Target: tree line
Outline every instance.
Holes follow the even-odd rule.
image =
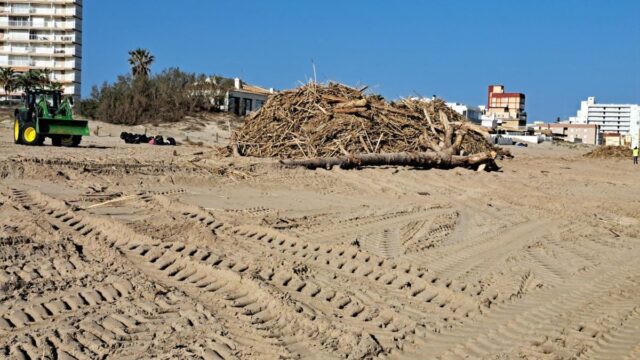
[[[182,120],[185,116],[202,111],[218,111],[228,91],[233,88],[234,80],[215,75],[188,73],[176,68],[169,68],[155,75],[151,75],[151,67],[156,59],[148,50],[139,48],[129,51],[130,74],[118,76],[115,82],[93,87],[90,96],[76,103],[75,112],[85,117],[113,123],[132,125],[146,123],[176,122]],[[0,85],[5,91],[6,99],[9,100],[9,94],[19,90],[27,91],[35,89],[62,90],[63,84],[51,80],[51,69],[31,70],[20,73],[9,67],[0,68]]]
[[[137,49],[129,52],[130,74],[119,76],[115,82],[93,87],[90,96],[77,104],[77,111],[85,117],[113,123],[132,125],[144,123],[151,123],[174,122],[182,120],[185,116],[202,111],[214,111],[218,110],[223,101],[227,91],[233,87],[233,80],[214,75],[210,76],[184,72],[177,68],[169,68],[155,75],[151,75],[151,67],[156,58],[146,49]]]

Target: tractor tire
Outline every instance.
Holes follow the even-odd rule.
[[[17,119],[15,119],[14,122],[14,144],[21,144],[21,130],[20,121]]]
[[[25,145],[36,146],[42,145],[45,139],[37,132],[35,122],[27,122],[23,124],[20,130],[20,137],[21,143]]]
[[[61,136],[59,135],[57,136],[52,137],[52,144],[55,146],[76,147],[80,144],[82,137],[77,135]]]
[[[70,147],[78,147],[81,142],[82,138],[82,136],[79,136],[75,135],[77,136],[72,136],[71,143]]]

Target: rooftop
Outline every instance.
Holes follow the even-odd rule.
[[[536,126],[546,126],[550,128],[594,128],[600,126],[596,124],[579,124],[559,123],[555,123],[553,124],[536,124]]]
[[[233,79],[234,83],[234,88],[230,91],[236,92],[240,92],[249,94],[264,95],[269,95],[274,93],[273,89],[267,89],[254,85],[248,84],[243,81],[239,78]]]
[[[622,103],[618,104],[614,103],[597,103],[595,97],[589,97],[586,101],[588,105],[592,106],[607,107],[623,107],[640,106],[637,104],[633,104],[625,103],[627,104]]]
[[[263,95],[269,95],[273,93],[271,90],[262,88],[262,87],[257,86],[243,83],[240,88],[234,88],[234,90],[232,91],[241,92],[254,94]]]

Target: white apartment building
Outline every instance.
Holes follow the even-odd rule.
[[[594,124],[599,125],[600,132],[605,134],[610,133],[615,133],[621,135],[630,135],[632,146],[638,146],[640,134],[640,105],[636,104],[602,104],[596,103],[595,97],[590,97],[585,101],[581,101],[581,107],[578,111],[576,117],[569,117],[569,122],[573,124]]]
[[[481,123],[483,115],[484,115],[486,110],[485,106],[469,106],[461,103],[453,102],[449,102],[445,104],[453,110],[467,118],[468,120],[477,124]]]
[[[51,72],[51,80],[63,84],[65,94],[80,97],[82,45],[82,0],[5,0],[0,2],[0,67],[12,67],[17,73],[33,69],[43,70],[48,68]],[[0,88],[0,94],[5,95],[4,90]]]
[[[449,102],[445,104],[453,110],[467,118],[470,121],[476,124],[495,130],[498,126],[502,124],[502,119],[497,118],[495,114],[487,115],[487,109],[485,105],[473,106],[469,106],[461,103]]]

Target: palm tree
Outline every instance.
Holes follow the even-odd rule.
[[[24,89],[24,91],[28,91],[34,88],[41,87],[43,82],[43,76],[41,72],[37,70],[29,70],[24,72],[17,76],[16,84],[16,88]]]
[[[38,85],[43,88],[45,88],[49,86],[52,82],[51,78],[52,72],[52,70],[48,68],[44,68],[43,70],[39,71],[40,76],[39,83]]]
[[[6,68],[0,68],[0,84],[5,92],[7,102],[9,98],[9,93],[15,89],[16,83],[16,76],[15,72],[12,68],[8,67]]]
[[[155,57],[146,49],[139,48],[129,52],[129,63],[131,67],[132,74],[134,77],[141,76],[147,77],[150,73],[150,68],[155,59]]]
[[[53,81],[48,84],[47,84],[46,88],[50,90],[59,91],[63,89],[63,85],[61,83],[54,81]]]

